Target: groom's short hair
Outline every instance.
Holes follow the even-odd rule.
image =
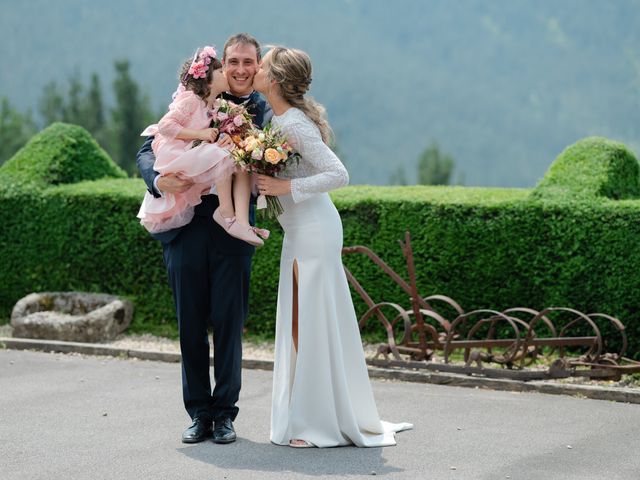
[[[261,50],[260,45],[256,38],[251,35],[247,33],[239,33],[229,37],[225,44],[223,48],[223,60],[226,60],[226,54],[228,47],[238,44],[252,45],[256,48],[257,56],[257,60],[260,61],[261,59]]]

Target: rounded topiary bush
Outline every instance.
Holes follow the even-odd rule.
[[[637,158],[624,144],[601,137],[589,137],[579,141],[565,149],[556,159],[549,168],[544,177],[533,191],[534,198],[573,199],[585,199],[597,197],[603,197],[613,199],[627,199],[640,197],[640,169]]]
[[[50,185],[74,183],[87,180],[95,180],[103,178],[126,178],[126,174],[97,143],[88,131],[79,126],[61,123],[54,123],[37,134],[20,150],[0,168],[0,177],[4,177],[6,184],[46,184]]]

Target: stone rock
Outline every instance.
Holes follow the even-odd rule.
[[[11,322],[14,337],[82,342],[96,342],[112,340],[129,326],[132,320],[133,306],[131,302],[111,295],[79,292],[41,292],[28,295],[17,302],[12,311]]]

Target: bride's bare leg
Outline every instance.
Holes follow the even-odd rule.
[[[293,288],[292,311],[292,334],[294,347],[297,353],[298,349],[298,267],[297,262],[298,261],[294,260],[293,265]]]
[[[293,287],[292,310],[292,339],[295,350],[298,351],[298,267],[297,260],[294,260],[293,265]],[[290,439],[289,446],[297,448],[302,448],[313,447],[314,445],[302,439]]]

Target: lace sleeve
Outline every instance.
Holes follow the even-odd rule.
[[[158,129],[159,133],[166,137],[171,139],[175,138],[180,131],[187,125],[192,115],[198,106],[199,99],[193,94],[181,94],[171,104],[168,111],[162,118],[158,124]]]
[[[327,192],[347,185],[349,181],[348,172],[334,152],[323,142],[320,133],[315,124],[307,122],[294,122],[284,127],[283,131],[291,145],[301,156],[301,170],[308,170],[311,175],[291,179],[291,190],[293,201],[297,203],[306,200],[315,194]]]

